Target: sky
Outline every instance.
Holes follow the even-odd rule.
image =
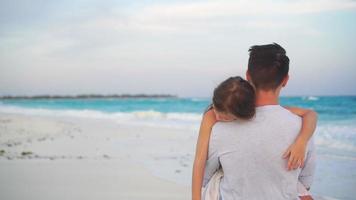
[[[290,59],[290,80],[282,95],[356,95],[355,81],[356,77],[356,1],[352,0],[262,0],[258,1],[248,0],[239,1],[235,0],[197,1],[190,0],[172,1],[168,0],[154,1],[135,1],[51,0],[0,0],[0,95],[37,95],[48,94],[52,95],[145,93],[146,94],[172,94],[184,97],[209,97],[217,84],[229,77],[239,75],[245,78],[249,46],[276,42],[285,48]]]

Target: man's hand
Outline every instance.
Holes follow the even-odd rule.
[[[283,158],[286,159],[289,157],[287,168],[289,170],[296,169],[299,167],[301,167],[301,169],[304,165],[304,160],[306,148],[306,142],[302,140],[298,140],[290,146],[283,155]]]

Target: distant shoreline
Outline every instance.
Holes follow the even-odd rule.
[[[89,94],[84,94],[80,95],[44,95],[24,96],[9,96],[11,95],[5,96],[0,96],[0,99],[83,99],[112,98],[116,98],[120,99],[127,98],[177,98],[179,97],[175,95],[165,94],[149,94],[151,95],[143,94],[131,94],[113,95],[109,95]]]
[[[17,96],[13,95],[6,95],[0,96],[0,100],[5,99],[38,99],[86,99],[115,98],[120,99],[131,98],[133,99],[138,98],[136,99],[143,98],[176,98],[192,98],[205,99],[209,99],[212,97],[181,97],[177,95],[165,94],[131,94],[111,95],[89,94],[82,94],[80,95],[31,95],[33,96],[27,95],[21,95]],[[290,98],[297,97],[306,98],[310,98],[317,97],[315,98],[330,97],[356,97],[356,95],[349,95],[282,95],[281,98]]]

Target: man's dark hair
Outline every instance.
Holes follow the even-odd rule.
[[[271,44],[263,45],[257,45],[250,47],[249,52],[248,70],[251,80],[253,84],[257,90],[275,90],[282,82],[284,78],[288,75],[289,67],[289,59],[286,55],[286,50],[276,43]]]
[[[252,118],[255,114],[255,92],[253,87],[250,83],[239,76],[234,76],[236,77],[231,77],[227,79],[221,83],[215,88],[212,101],[215,108],[218,111],[231,114],[240,119],[244,119],[246,120]]]

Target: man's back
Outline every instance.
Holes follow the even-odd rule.
[[[254,199],[258,200],[263,199],[272,199],[276,200],[297,199],[297,183],[300,170],[286,171],[286,165],[287,161],[282,158],[282,155],[289,145],[293,143],[301,128],[301,118],[293,114],[279,105],[268,105],[256,107],[256,117],[249,121],[240,121],[217,123],[212,130],[209,146],[209,156],[206,168],[203,185],[205,185],[220,163],[224,172],[224,175],[221,181],[220,188],[221,195],[223,200]]]

